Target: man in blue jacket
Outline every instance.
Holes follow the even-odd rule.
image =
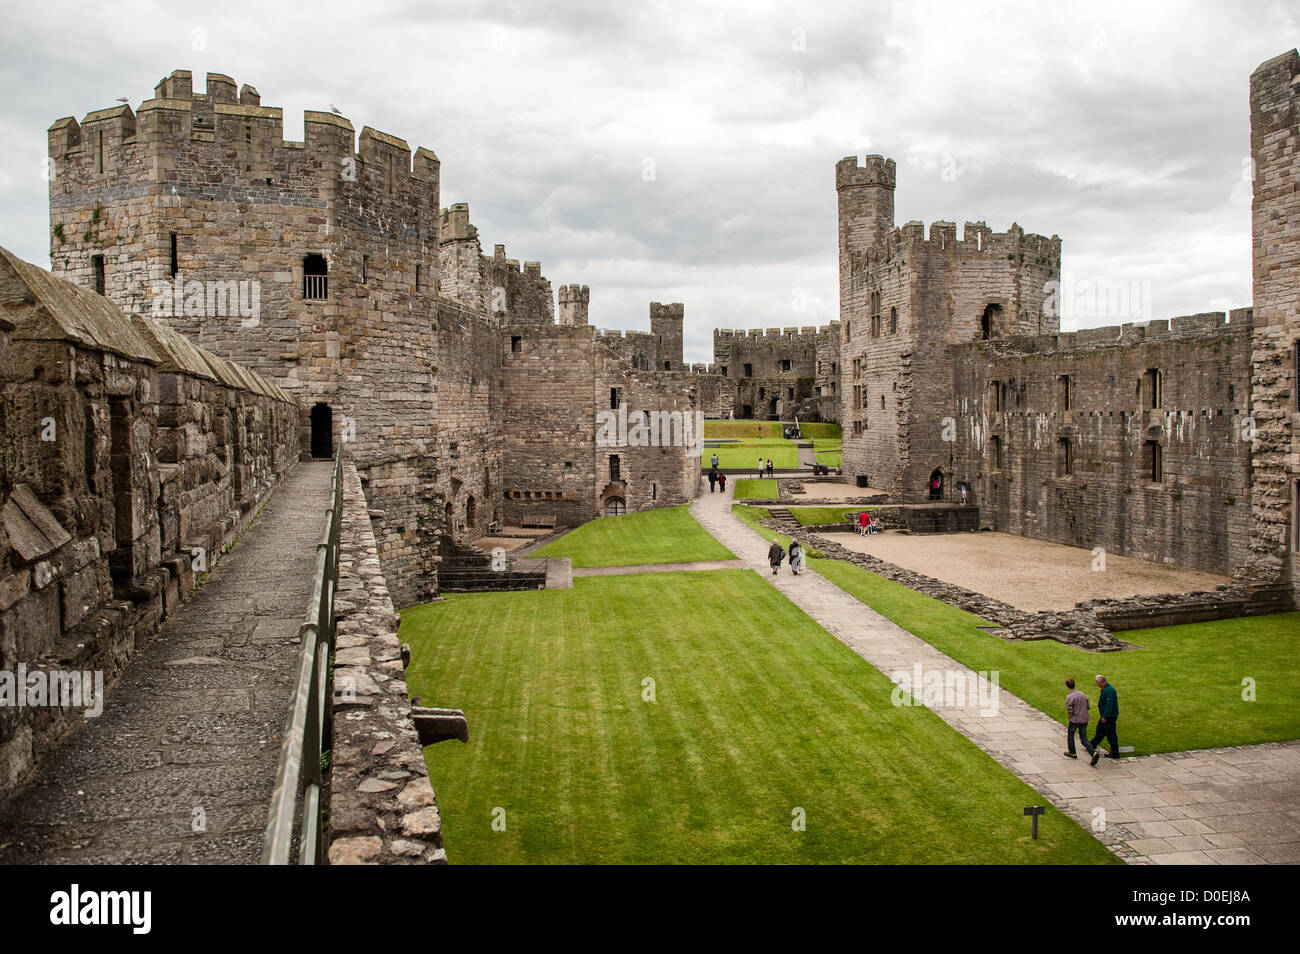
[[[1099,718],[1096,733],[1089,744],[1093,750],[1090,765],[1095,766],[1103,753],[1098,744],[1103,737],[1108,741],[1110,751],[1106,757],[1112,759],[1120,759],[1116,725],[1118,714],[1117,694],[1115,688],[1108,683],[1104,676],[1096,675],[1095,682],[1100,689],[1098,702]]]

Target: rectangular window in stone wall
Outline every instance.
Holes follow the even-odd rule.
[[[989,385],[989,397],[990,409],[994,414],[1002,410],[1000,381],[991,381]]]
[[[862,389],[861,385],[853,385],[853,407],[859,407],[862,405]]]
[[[1002,441],[1000,437],[994,436],[989,439],[989,467],[991,471],[997,472],[1002,470]]]
[[[752,377],[752,364],[746,363],[743,368],[745,377]]]
[[[610,408],[617,410],[622,402],[622,394],[623,392],[621,388],[610,388]]]
[[[106,289],[105,261],[103,255],[94,255],[91,259],[94,292],[104,296]]]
[[[511,336],[511,349],[512,353],[520,353],[522,350],[522,336]]]
[[[1057,408],[1061,411],[1068,411],[1072,409],[1071,378],[1069,375],[1059,375],[1057,381]]]
[[[862,363],[861,358],[854,358],[852,366],[852,376],[855,381],[861,377]]]
[[[863,425],[861,420],[855,420],[853,423],[853,432],[856,436],[860,436],[863,432]]]
[[[169,273],[172,278],[176,277],[179,271],[178,256],[178,240],[177,233],[173,232],[169,234],[170,253]]]
[[[1068,477],[1072,475],[1074,466],[1072,445],[1068,438],[1062,438],[1057,441],[1056,472],[1056,477]]]
[[[621,480],[620,459],[618,455],[611,455],[609,459],[609,479],[616,482]]]
[[[897,333],[898,329],[897,307],[891,307],[890,314],[889,333],[892,335]]]
[[[1163,405],[1162,382],[1161,372],[1157,369],[1149,369],[1145,372],[1143,384],[1145,407],[1150,410],[1160,409]]]
[[[1162,447],[1157,441],[1149,441],[1144,444],[1143,457],[1143,468],[1151,482],[1158,483],[1163,481],[1163,470]]]
[[[783,372],[790,372],[792,369],[792,364],[791,360],[787,359],[782,359],[780,362],[780,370]]]

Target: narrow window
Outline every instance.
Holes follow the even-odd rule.
[[[990,405],[991,411],[998,414],[1002,409],[1000,382],[996,381],[991,381],[989,387]]]
[[[178,240],[177,233],[173,232],[169,235],[170,243],[170,265],[169,269],[171,277],[175,277],[178,273],[179,269],[178,262]]]
[[[95,255],[91,258],[94,291],[98,294],[103,295],[106,293],[106,284],[104,255]]]
[[[892,306],[890,309],[890,317],[889,332],[891,335],[896,334],[898,329],[897,308]]]
[[[326,259],[320,254],[311,253],[305,256],[303,262],[304,283],[303,290],[304,299],[311,300],[326,300],[328,293],[327,277],[328,269]]]
[[[744,377],[752,377],[752,364],[746,363],[744,366]]]
[[[1163,471],[1162,446],[1156,441],[1147,441],[1145,447],[1145,461],[1150,481],[1154,483],[1159,483],[1163,481]]]
[[[1148,369],[1144,376],[1144,388],[1146,399],[1146,406],[1148,410],[1160,409],[1163,405],[1162,382],[1161,372],[1157,369]]]
[[[879,337],[880,327],[881,297],[878,291],[872,293],[870,300],[871,334],[872,337]]]
[[[990,438],[989,445],[989,466],[992,471],[1001,471],[1002,467],[1002,442],[1000,437],[995,436]]]
[[[101,175],[105,170],[105,159],[104,152],[103,131],[99,130],[97,134],[97,172]]]
[[[422,265],[417,263],[415,267],[415,291],[419,292],[421,288],[422,272]]]
[[[616,410],[617,410],[622,402],[622,388],[610,388],[610,408]]]
[[[854,358],[852,366],[852,376],[855,381],[861,377],[862,362],[860,358]]]
[[[511,349],[512,353],[520,353],[522,350],[522,336],[511,336]]]
[[[621,481],[620,470],[620,459],[618,455],[611,455],[609,459],[609,472],[611,481]]]
[[[790,372],[792,369],[792,364],[791,360],[787,359],[780,360],[780,370],[783,372]]]
[[[361,278],[361,283],[366,284],[368,281],[368,255],[364,254],[362,255]]]
[[[728,367],[724,365],[721,368],[721,373],[724,378],[728,375]]]
[[[1072,446],[1068,438],[1061,438],[1057,443],[1057,461],[1056,476],[1061,477],[1067,477],[1073,474],[1073,455]]]
[[[1068,411],[1072,409],[1071,380],[1070,375],[1060,375],[1057,380],[1057,402],[1058,410],[1063,411]]]

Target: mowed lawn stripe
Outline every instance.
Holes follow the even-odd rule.
[[[647,511],[600,518],[587,522],[534,552],[533,557],[569,557],[573,567],[629,566],[662,563],[678,563],[733,559],[734,555],[699,525],[690,512],[689,504]]]
[[[1113,857],[1076,823],[1049,810],[1039,842],[1031,841],[1020,809],[1043,800],[927,709],[891,706],[892,684],[750,570],[729,570],[578,579],[573,590],[449,596],[445,602],[404,610],[401,636],[413,645],[410,688],[428,704],[464,708],[470,723],[470,744],[446,743],[425,750],[453,862],[1109,862]],[[493,808],[506,809],[506,831],[492,831]],[[792,831],[794,808],[806,811],[807,831]],[[655,679],[655,702],[642,701],[644,678]]]

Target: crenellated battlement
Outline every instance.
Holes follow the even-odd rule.
[[[879,186],[893,190],[896,185],[896,164],[894,160],[880,155],[866,155],[860,163],[858,156],[851,156],[841,159],[836,165],[836,190],[865,186]]]
[[[813,326],[741,330],[714,328],[714,340],[739,338],[758,339],[786,339],[799,338],[804,336],[815,337],[821,335],[826,335],[838,329],[839,321],[834,321],[826,326]]]
[[[186,158],[202,153],[208,163],[232,164],[246,174],[250,184],[269,185],[308,177],[309,172],[322,188],[359,189],[391,193],[436,190],[440,163],[431,149],[412,150],[405,140],[366,126],[358,137],[350,120],[333,112],[305,110],[303,141],[285,140],[282,108],[262,106],[260,93],[248,84],[239,89],[232,77],[209,72],[204,93],[194,92],[191,72],[177,69],[157,85],[154,95],[133,112],[128,104],[90,111],[79,124],[73,116],[59,119],[48,128],[48,150],[55,167],[50,189],[53,196],[85,188],[84,176],[104,176],[107,184],[120,185],[124,179],[174,182],[175,170],[193,164]]]
[[[957,238],[957,226],[955,222],[940,220],[930,223],[928,238],[924,222],[913,220],[895,228],[885,236],[883,242],[855,260],[854,268],[870,268],[883,262],[918,254],[938,254],[965,259],[1009,257],[1017,262],[1033,262],[1059,268],[1062,242],[1058,235],[1047,236],[1026,232],[1015,222],[1004,232],[995,232],[983,222],[965,222],[961,238]]]

